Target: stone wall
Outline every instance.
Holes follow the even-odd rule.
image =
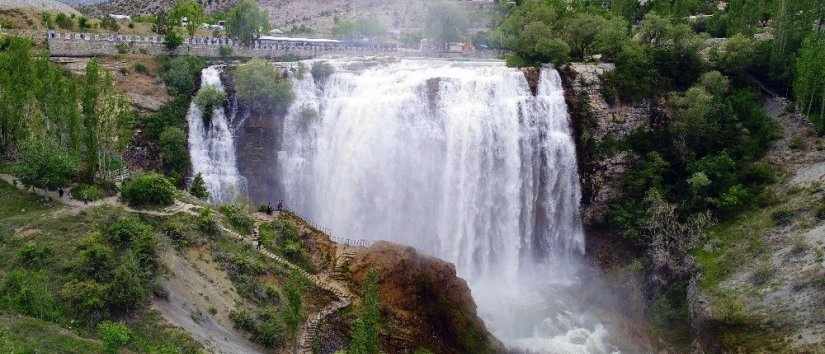
[[[393,54],[393,55],[404,54],[396,45],[385,45],[355,46],[342,43],[330,43],[279,41],[255,41],[252,46],[246,46],[227,38],[202,38],[198,37],[186,39],[175,51],[169,51],[164,44],[163,36],[145,36],[114,34],[76,33],[63,33],[50,31],[46,34],[51,56],[72,57],[105,56],[132,53],[155,55],[173,54],[180,55],[191,55],[212,58],[224,57],[221,52],[223,48],[230,48],[232,57],[250,57],[273,58],[289,56],[306,57],[317,57],[327,55],[367,56]]]

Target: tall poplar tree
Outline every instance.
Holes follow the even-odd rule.
[[[98,120],[97,109],[96,109],[99,92],[100,70],[98,65],[96,59],[91,59],[86,67],[85,78],[85,85],[83,89],[82,100],[82,107],[83,121],[85,128],[85,134],[84,138],[86,171],[87,177],[90,182],[93,182],[98,169],[98,131],[97,133]]]

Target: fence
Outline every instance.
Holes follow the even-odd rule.
[[[296,217],[301,219],[312,228],[329,236],[330,240],[337,243],[352,247],[366,248],[371,246],[374,241],[363,239],[357,239],[334,236],[332,230],[322,226],[313,220],[308,217],[304,217],[294,211],[287,208],[283,208],[283,212],[284,211],[291,214]]]

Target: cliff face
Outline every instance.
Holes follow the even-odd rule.
[[[361,289],[370,269],[379,273],[379,289],[384,327],[382,339],[384,351],[394,353],[412,352],[423,347],[435,353],[484,353],[501,352],[503,347],[487,330],[482,320],[477,316],[476,307],[467,283],[456,275],[455,267],[447,262],[419,254],[412,248],[379,241],[370,248],[360,250],[352,259],[350,269],[355,286]]]

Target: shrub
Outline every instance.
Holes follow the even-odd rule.
[[[792,211],[783,209],[784,210],[779,210],[772,213],[771,216],[776,226],[785,226],[790,224],[794,215]]]
[[[220,232],[220,228],[212,210],[208,208],[202,208],[197,218],[197,223],[199,230],[208,235],[216,235]]]
[[[99,338],[103,341],[106,352],[111,353],[117,353],[120,348],[128,344],[130,340],[131,334],[130,329],[124,324],[107,321],[103,321],[97,326]]]
[[[165,171],[171,176],[181,178],[185,173],[189,165],[189,154],[186,135],[183,129],[176,127],[166,127],[162,132],[159,140],[161,160]]]
[[[169,51],[175,51],[183,42],[183,37],[174,30],[170,30],[166,34],[164,38],[164,44]]]
[[[72,280],[63,285],[60,291],[60,296],[72,314],[83,322],[90,324],[95,323],[104,318],[109,317],[106,298],[108,290],[106,286],[93,280]]]
[[[162,67],[161,77],[169,88],[177,95],[189,96],[196,90],[195,79],[199,75],[201,70],[206,66],[205,60],[201,58],[192,56],[179,56],[164,63]]]
[[[327,78],[333,74],[335,70],[332,65],[324,61],[317,61],[312,64],[311,69],[311,74],[316,84],[320,85],[324,83],[327,79]]]
[[[245,206],[238,204],[229,204],[221,206],[220,210],[227,218],[230,225],[242,234],[251,234],[254,228],[254,221],[248,212]]]
[[[294,98],[294,94],[292,91],[291,83],[280,75],[270,63],[260,59],[253,59],[247,63],[238,67],[234,73],[236,90],[238,98],[242,103],[254,111],[263,112],[271,112],[282,113],[286,111]]]
[[[220,46],[219,49],[219,55],[222,57],[227,58],[225,57],[230,57],[233,55],[233,51],[232,47],[228,46]]]
[[[100,235],[92,235],[83,240],[79,248],[78,260],[74,268],[75,272],[83,276],[91,278],[101,282],[108,282],[111,277],[111,273],[115,263],[115,257],[114,252],[108,245],[101,241]]]
[[[206,187],[205,181],[201,173],[196,174],[191,183],[189,190],[190,194],[200,199],[205,200],[209,198],[209,193]]]
[[[817,209],[816,212],[816,218],[819,220],[825,220],[825,201],[823,201]]]
[[[203,86],[198,92],[194,100],[195,104],[201,109],[204,121],[209,122],[214,110],[223,106],[226,100],[226,94],[221,90],[213,86]]]
[[[110,226],[105,234],[107,241],[111,244],[119,248],[125,248],[131,245],[134,241],[152,234],[153,231],[151,227],[132,217],[127,217],[117,221]]]
[[[61,12],[56,16],[55,21],[55,22],[59,28],[69,30],[73,29],[74,25],[73,20],[66,15],[66,14]]]
[[[129,48],[128,44],[124,43],[120,43],[115,46],[118,52],[118,54],[127,54],[129,50]]]
[[[0,306],[33,317],[44,320],[51,321],[58,319],[61,315],[61,308],[55,300],[48,286],[48,278],[46,273],[38,271],[13,270],[6,275],[0,287]]]
[[[168,179],[161,175],[154,173],[148,173],[128,179],[122,186],[121,198],[130,205],[135,206],[162,206],[171,205],[174,201],[175,187]]]
[[[103,196],[103,192],[98,186],[94,185],[85,184],[81,184],[76,186],[71,189],[71,194],[74,199],[87,202],[101,199]]]
[[[65,186],[76,176],[79,171],[79,164],[77,158],[57,145],[50,139],[32,139],[25,143],[21,149],[19,158],[15,170],[17,176],[24,184],[43,188],[54,189]]]
[[[28,268],[36,268],[45,266],[50,260],[53,254],[52,249],[48,246],[31,243],[27,243],[17,252],[17,263]]]
[[[148,68],[142,63],[135,63],[134,66],[134,71],[141,74],[148,75],[149,73]]]
[[[123,258],[121,264],[115,269],[107,296],[108,303],[113,312],[123,314],[140,307],[151,293],[146,270],[141,267],[136,257],[129,252]]]

